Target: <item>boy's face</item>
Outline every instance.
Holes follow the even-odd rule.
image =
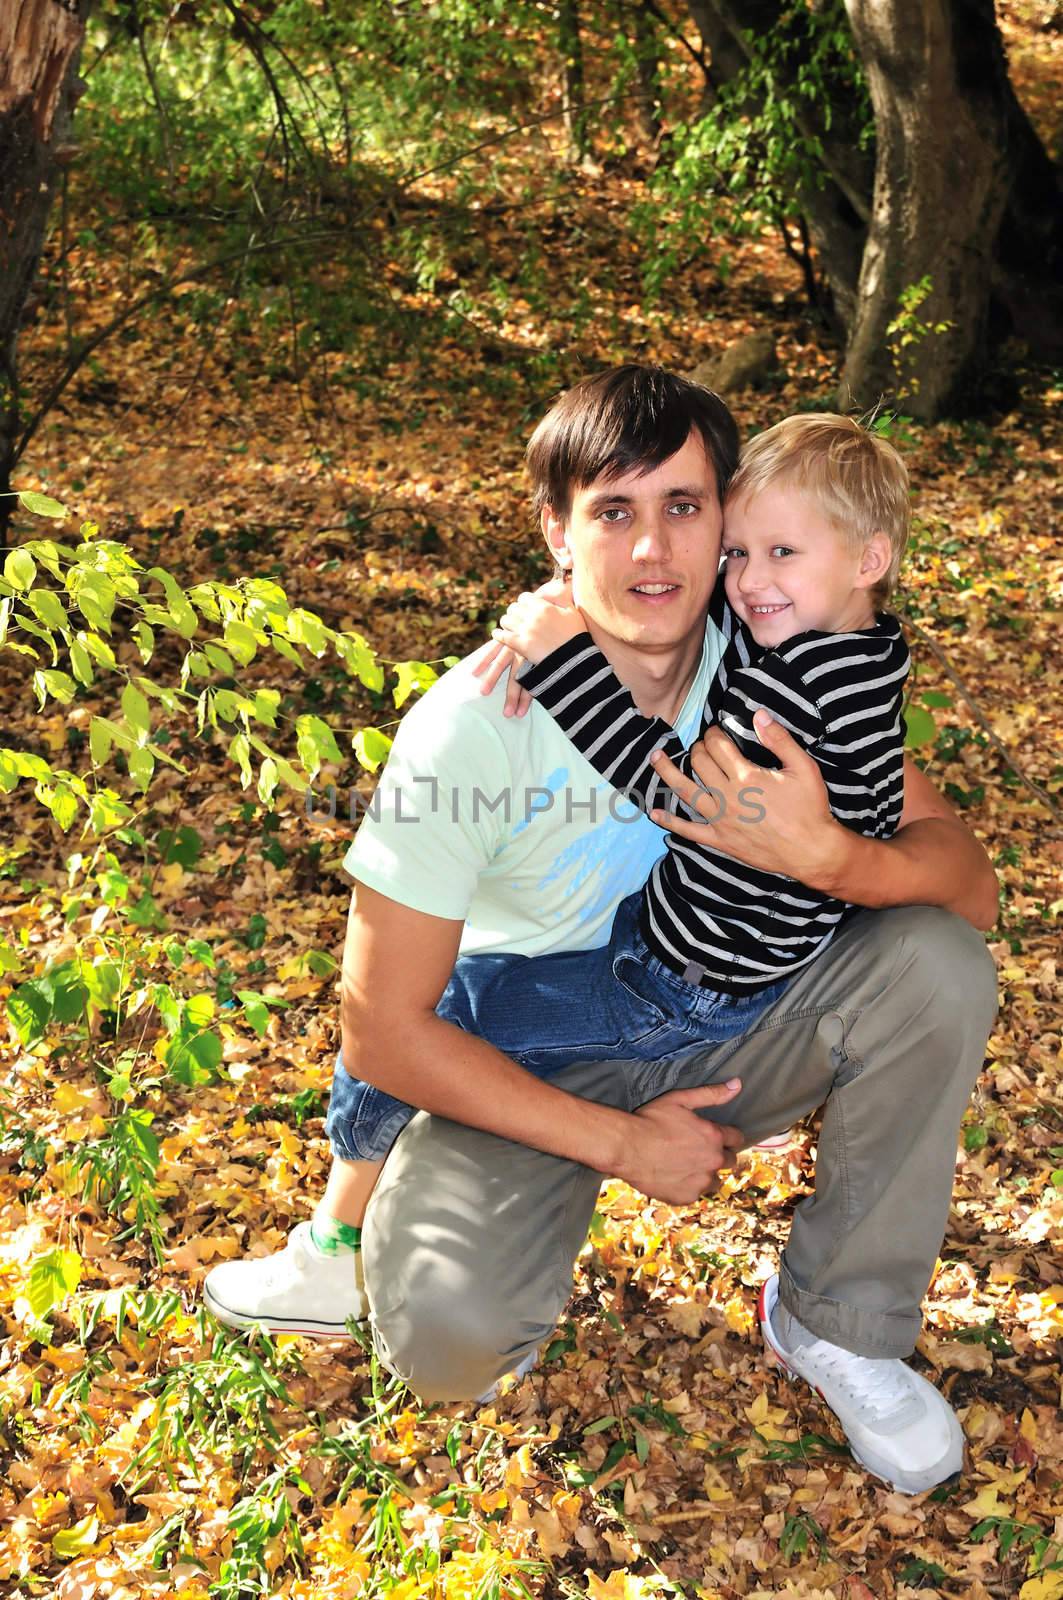
[[[561,565],[572,573],[574,602],[583,609],[593,629],[642,650],[666,652],[703,637],[708,603],[717,576],[722,518],[714,470],[699,434],[693,430],[680,450],[647,474],[633,472],[611,480],[600,479],[574,492],[569,516],[563,523],[548,509],[542,518],[545,534]]]
[[[878,535],[861,551],[831,524],[808,496],[782,483],[726,506],[722,544],[727,598],[758,644],[770,647],[808,630],[842,633],[872,626],[875,612],[867,591],[882,575],[884,536]]]

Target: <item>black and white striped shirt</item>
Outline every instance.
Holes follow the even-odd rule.
[[[897,618],[882,612],[870,629],[846,633],[805,632],[769,649],[761,648],[727,606],[719,583],[710,613],[729,641],[703,713],[703,728],[720,725],[747,759],[764,768],[780,765],[758,740],[751,721],[758,707],[769,711],[815,759],[825,782],[833,815],[854,832],[885,839],[895,831],[903,805],[903,690],[910,659]],[[641,929],[652,952],[687,980],[739,995],[773,983],[814,959],[824,949],[848,908],[844,903],[785,876],[745,865],[712,847],[669,834],[666,853],[656,864],[644,892]],[[600,650],[584,632],[520,675],[522,681],[586,758],[611,783],[646,808],[680,806],[647,759],[661,748],[687,776],[694,776],[688,751],[664,719],[644,717]]]

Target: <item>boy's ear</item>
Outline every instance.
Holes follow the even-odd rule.
[[[892,559],[892,549],[889,539],[885,533],[875,532],[863,549],[857,581],[857,587],[870,588],[882,580],[888,572]]]
[[[571,552],[568,547],[567,532],[564,520],[557,516],[552,507],[548,505],[541,510],[541,526],[547,545],[559,567],[566,570],[570,569],[572,564]]]

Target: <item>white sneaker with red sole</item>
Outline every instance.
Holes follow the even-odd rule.
[[[871,1473],[904,1494],[916,1494],[928,1491],[963,1469],[964,1437],[958,1418],[938,1389],[900,1360],[858,1356],[809,1332],[778,1301],[779,1276],[774,1275],[762,1287],[757,1311],[766,1345],[783,1366],[809,1383],[840,1420],[855,1459]]]
[[[299,1223],[293,1230],[284,1249],[270,1256],[230,1261],[215,1266],[206,1277],[203,1290],[205,1305],[219,1321],[236,1330],[261,1325],[271,1334],[292,1333],[318,1337],[349,1337],[348,1320],[364,1320],[368,1314],[360,1252],[344,1252],[330,1257],[317,1249],[310,1236],[310,1223]]]

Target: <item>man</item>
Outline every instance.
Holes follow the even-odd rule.
[[[299,1228],[281,1256],[215,1267],[207,1282],[207,1303],[229,1324],[336,1331],[361,1309],[357,1244],[380,1357],[426,1401],[482,1396],[504,1374],[529,1363],[562,1309],[603,1174],[621,1177],[650,1196],[685,1204],[707,1191],[735,1148],[777,1132],[822,1103],[816,1194],[800,1207],[762,1322],[771,1346],[819,1388],[840,1418],[859,1460],[899,1488],[918,1493],[960,1468],[963,1434],[944,1398],[906,1367],[947,1216],[958,1122],[983,1058],[996,1000],[992,964],[975,930],[995,920],[996,882],[982,850],[916,767],[907,762],[901,828],[888,842],[862,838],[833,821],[816,766],[770,718],[757,731],[783,765],[770,773],[743,760],[718,729],[708,736],[698,770],[712,785],[715,847],[864,907],[742,1038],[659,1063],[624,1063],[623,1040],[603,1041],[603,1061],[541,1081],[434,1012],[459,952],[573,950],[605,944],[616,904],[643,884],[665,836],[625,808],[538,706],[524,719],[503,717],[501,691],[485,700],[464,663],[434,687],[404,720],[381,784],[379,817],[365,820],[346,863],[356,880],[342,973],[342,1058],[349,1073],[423,1110],[400,1134],[371,1195],[358,1175],[358,1126],[343,1122],[344,1066],[339,1064],[329,1122],[338,1159],[309,1235]],[[716,396],[656,369],[630,365],[585,381],[562,398],[536,430],[527,455],[544,533],[597,642],[645,715],[662,715],[690,740],[720,655],[720,638],[705,622],[720,552],[721,495],[738,458],[735,423]],[[752,827],[740,792],[759,788],[765,817]]]

